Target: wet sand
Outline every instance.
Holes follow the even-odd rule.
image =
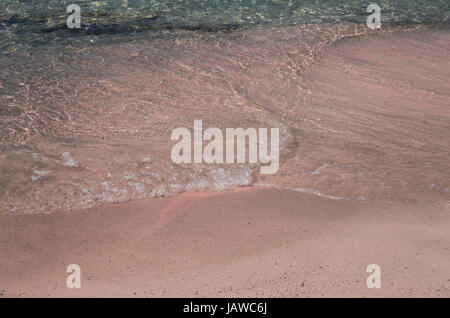
[[[303,107],[292,107],[291,99],[298,96],[291,91],[279,92],[280,102],[274,117],[288,123],[297,142],[290,150],[278,175],[255,181],[295,188],[299,191],[250,187],[219,193],[184,193],[173,197],[138,200],[119,204],[108,204],[87,210],[61,212],[48,215],[30,215],[0,216],[0,294],[4,297],[58,296],[71,297],[89,296],[152,297],[179,296],[208,297],[255,296],[259,297],[280,296],[305,297],[315,296],[358,297],[450,297],[450,210],[448,198],[449,149],[448,30],[353,39],[339,44],[332,53],[322,55],[306,77],[305,99],[299,102]],[[66,266],[77,263],[82,269],[82,289],[66,289]],[[368,289],[366,267],[370,264],[379,264],[382,272],[381,289]],[[312,187],[323,191],[315,194],[343,194],[351,200],[337,200],[301,193]],[[263,94],[264,84],[253,86],[254,105],[262,105],[257,101],[272,98]],[[251,86],[241,94],[253,91]]]
[[[386,32],[375,35],[350,37],[321,52],[313,65],[304,77],[306,82],[303,93],[299,95],[300,103],[280,103],[280,112],[285,112],[285,122],[299,130],[295,137],[297,147],[282,162],[279,173],[272,176],[261,176],[259,182],[295,187],[313,188],[327,194],[361,200],[428,201],[446,203],[450,197],[450,81],[450,34],[448,30],[433,31],[422,30],[406,32]]]
[[[309,297],[313,296],[338,297],[450,297],[450,242],[448,232],[450,225],[450,207],[440,205],[419,205],[395,203],[366,203],[350,201],[337,201],[286,190],[242,188],[224,193],[182,194],[176,197],[137,201],[77,212],[38,216],[2,216],[0,222],[1,253],[0,278],[3,297],[33,297],[37,296],[88,297],[108,296],[129,297]],[[65,268],[72,263],[81,266],[82,276],[81,289],[67,289]],[[381,266],[381,289],[366,288],[366,267],[373,263]]]

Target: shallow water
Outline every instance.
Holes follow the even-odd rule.
[[[242,0],[238,1],[226,0],[113,0],[97,1],[81,0],[77,1],[65,0],[41,0],[37,1],[11,0],[3,0],[0,9],[0,53],[11,53],[22,51],[32,52],[37,46],[60,45],[74,45],[81,46],[92,41],[108,43],[113,40],[131,39],[149,35],[141,33],[148,31],[175,30],[228,31],[258,25],[278,26],[297,25],[312,23],[364,23],[367,17],[366,9],[369,3],[361,0],[335,0],[331,1],[321,0]],[[387,0],[380,3],[384,23],[393,24],[428,23],[440,23],[449,20],[448,0]],[[82,16],[82,28],[78,30],[68,30],[65,25],[66,7],[73,2],[80,5]]]
[[[394,149],[391,138],[383,137],[364,125],[363,117],[371,117],[370,125],[386,123],[389,130],[397,123],[374,115],[375,109],[360,110],[354,115],[360,104],[343,104],[352,109],[345,118],[342,107],[329,112],[331,105],[322,95],[311,97],[311,90],[317,90],[307,75],[319,55],[342,37],[368,33],[365,24],[366,14],[363,1],[258,1],[225,1],[81,1],[83,29],[68,31],[64,26],[66,1],[45,1],[33,2],[8,0],[0,10],[1,29],[0,34],[0,196],[2,213],[49,213],[61,210],[82,209],[106,202],[121,202],[131,199],[172,195],[183,191],[222,190],[254,184],[280,186],[323,195],[331,198],[366,199],[444,200],[449,190],[445,150],[448,128],[443,120],[435,120],[436,115],[420,127],[441,136],[424,152],[403,139],[403,148]],[[192,127],[194,119],[202,119],[204,127],[280,127],[282,169],[276,176],[261,177],[255,165],[176,165],[170,161],[171,131],[177,127]],[[383,28],[399,30],[425,24],[442,24],[448,17],[447,1],[383,1]],[[399,168],[394,181],[378,173],[391,174],[392,158],[408,161],[405,169]],[[400,122],[406,129],[392,132],[397,137],[411,132],[411,125],[418,120],[409,118]],[[363,131],[368,137],[354,137],[354,131]],[[430,136],[425,134],[417,137],[425,143]],[[339,123],[345,119],[349,124],[344,130]],[[445,97],[446,92],[434,91]],[[329,122],[321,127],[320,120]]]

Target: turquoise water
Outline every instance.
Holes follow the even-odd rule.
[[[90,39],[101,37],[103,41],[114,35],[126,38],[147,31],[180,29],[210,31],[224,31],[251,26],[256,24],[285,25],[312,23],[340,23],[345,22],[364,23],[368,15],[366,9],[369,4],[376,1],[346,0],[331,1],[321,0],[208,0],[166,0],[162,1],[124,0],[91,1],[83,0],[2,0],[0,11],[0,53],[12,53],[22,50],[30,50],[35,46],[74,40],[82,41],[79,36],[84,35]],[[389,24],[408,23],[440,23],[448,20],[449,14],[448,1],[444,0],[386,0],[378,1],[382,11],[382,21]],[[80,4],[82,16],[82,28],[78,30],[68,30],[65,25],[67,5],[73,3]]]

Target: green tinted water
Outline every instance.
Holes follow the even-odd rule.
[[[105,1],[69,0],[2,0],[0,11],[0,52],[9,53],[24,49],[30,50],[33,46],[64,41],[82,35],[96,38],[105,34],[104,40],[112,35],[128,37],[133,34],[148,30],[182,29],[212,31],[227,30],[259,24],[284,25],[311,23],[333,23],[348,22],[365,23],[367,16],[366,8],[371,2],[359,0],[338,0],[334,1],[318,0],[166,0],[109,0]],[[385,0],[379,2],[382,12],[382,23],[440,23],[449,19],[448,0]],[[82,28],[75,31],[66,29],[66,7],[73,2],[81,6]]]

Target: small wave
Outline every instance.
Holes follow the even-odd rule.
[[[0,185],[5,192],[0,203],[0,213],[7,214],[47,214],[59,211],[76,210],[90,208],[102,203],[117,203],[135,199],[162,197],[174,195],[182,192],[205,191],[220,191],[251,185],[253,180],[251,165],[243,164],[229,166],[196,165],[183,167],[173,164],[167,160],[155,160],[145,155],[141,160],[121,160],[117,158],[107,160],[110,153],[103,158],[99,155],[88,154],[79,150],[75,153],[66,151],[61,154],[57,160],[58,155],[47,155],[23,149],[9,152],[0,162],[0,166],[9,168],[2,170],[4,174]]]
[[[269,184],[255,183],[254,186],[264,187],[277,189],[288,190],[299,192],[306,193],[314,195],[333,200],[350,200],[352,199],[346,197],[340,196],[331,195],[323,193],[320,191],[312,188],[292,187],[281,186],[272,184]]]

